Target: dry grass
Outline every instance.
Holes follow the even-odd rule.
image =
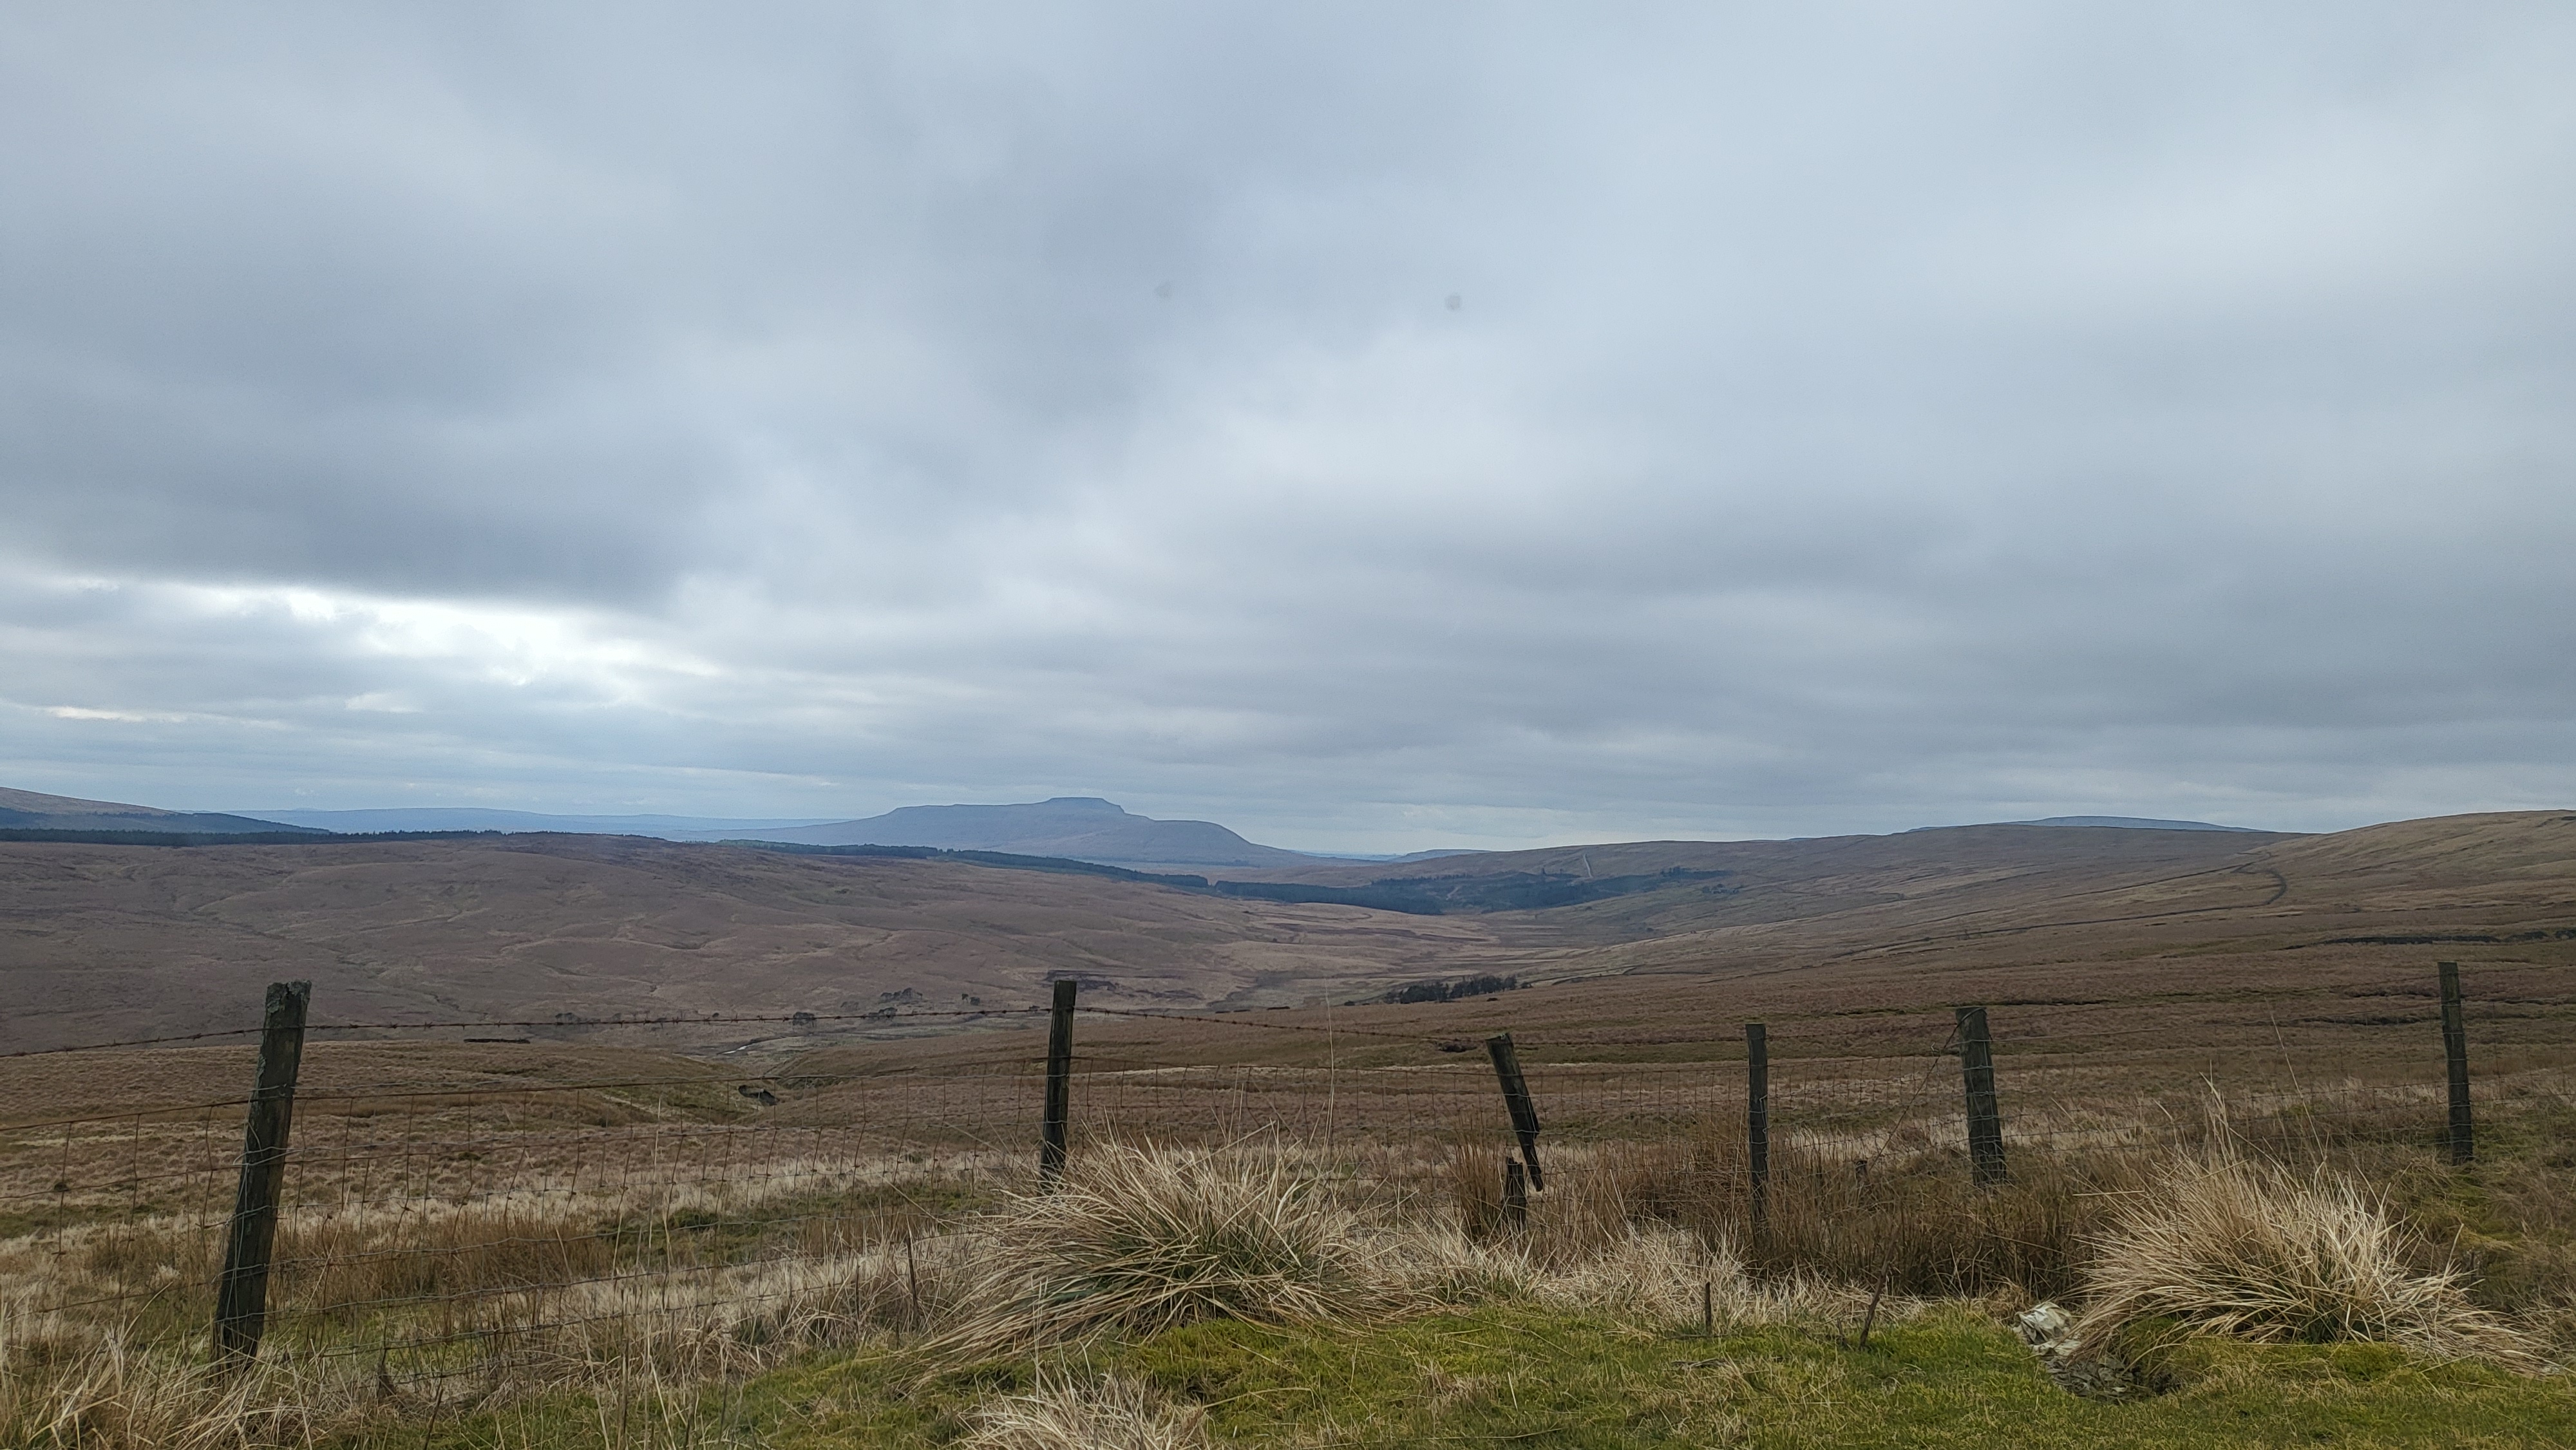
[[[1109,1332],[1143,1334],[1208,1317],[1279,1323],[1363,1313],[1383,1291],[1378,1251],[1358,1220],[1283,1152],[1241,1149],[1206,1152],[1110,1143],[1079,1154],[1062,1184],[1013,1197],[978,1233],[982,1267],[966,1294],[961,1317],[940,1335],[943,1350],[971,1357]]]
[[[949,1361],[990,1357],[1103,1334],[1141,1335],[1203,1318],[1287,1323],[1403,1314],[1443,1306],[1516,1299],[1658,1328],[1684,1328],[1708,1313],[1719,1327],[1846,1320],[1869,1293],[1803,1273],[1756,1280],[1730,1248],[1673,1225],[1636,1221],[1623,1210],[1610,1174],[1575,1172],[1533,1199],[1526,1224],[1514,1231],[1473,1233],[1443,1219],[1360,1213],[1338,1204],[1306,1154],[1278,1146],[1199,1151],[1110,1144],[1078,1156],[1062,1188],[1020,1196],[960,1240],[972,1255],[956,1316],[936,1337],[936,1350]],[[1579,1151],[1562,1160],[1570,1167],[1587,1165]]]
[[[2471,1303],[2456,1270],[2414,1268],[2415,1247],[2376,1202],[2347,1179],[2242,1159],[2224,1151],[2176,1163],[2154,1190],[2131,1196],[2100,1240],[2086,1280],[2088,1303],[2076,1333],[2087,1344],[2103,1344],[2124,1327],[2155,1319],[2169,1320],[2187,1332],[2266,1342],[2386,1341],[2438,1359],[2480,1357],[2515,1363],[2530,1359],[2524,1343],[2504,1321]]]
[[[97,1450],[215,1450],[219,1447],[302,1444],[364,1421],[371,1408],[359,1380],[365,1369],[344,1364],[334,1371],[309,1364],[270,1359],[233,1372],[163,1349],[137,1348],[115,1334],[78,1346],[53,1345],[38,1353],[12,1338],[10,1323],[0,1317],[0,1444],[93,1447]]]
[[[1962,1155],[1933,1147],[1881,1148],[1868,1161],[1792,1146],[1774,1148],[1766,1212],[1756,1217],[1740,1132],[1704,1131],[1661,1139],[1557,1149],[1550,1161],[1548,1191],[1533,1198],[1530,1224],[1512,1235],[1544,1260],[1597,1251],[1634,1224],[1667,1224],[1725,1246],[1755,1274],[1777,1281],[1813,1277],[1913,1296],[1958,1295],[2030,1300],[2070,1295],[2079,1288],[2089,1240],[2106,1226],[2118,1194],[2140,1182],[2149,1161],[2136,1151],[2020,1155],[2009,1182],[1984,1190],[1970,1184]],[[1452,1160],[1458,1224],[1472,1237],[1500,1237],[1499,1153],[1469,1146]]]
[[[647,1133],[590,1139],[581,1182],[544,1152],[564,1129],[541,1118],[423,1194],[289,1205],[265,1358],[249,1376],[216,1376],[202,1362],[219,1221],[202,1213],[73,1219],[0,1241],[0,1444],[134,1446],[296,1444],[380,1422],[443,1422],[556,1394],[660,1403],[670,1421],[706,1391],[820,1346],[919,1341],[944,1366],[1098,1336],[1141,1336],[1196,1319],[1341,1321],[1508,1300],[1664,1332],[1696,1326],[1704,1304],[1717,1329],[1779,1324],[1847,1332],[1879,1289],[1882,1321],[1915,1313],[1924,1295],[2095,1298],[2098,1333],[2146,1315],[2259,1338],[2386,1338],[2430,1353],[2529,1362],[2515,1340],[2576,1324],[2561,1259],[2576,1212],[2558,1157],[2537,1150],[2461,1175],[2399,1137],[2335,1148],[2343,1179],[2237,1164],[2203,1184],[2179,1227],[2144,1212],[2173,1199],[2166,1149],[2016,1146],[2010,1184],[1975,1190],[1955,1149],[1893,1121],[1832,1151],[1790,1140],[1775,1147],[1768,1215],[1753,1220],[1738,1127],[1547,1144],[1547,1181],[1519,1225],[1502,1222],[1499,1148],[1439,1131],[1203,1148],[1081,1144],[1058,1192],[994,1196],[1022,1155],[852,1149],[818,1157],[738,1155],[714,1166]],[[2142,1263],[2149,1248],[2165,1258],[2124,1301],[2101,1254]],[[2499,1117],[2499,1132],[2549,1142],[2563,1122]],[[2428,1259],[2427,1231],[2460,1254],[2465,1276]],[[2223,1156],[2237,1138],[2219,1121],[2196,1152]],[[2517,1313],[2510,1322],[2470,1304],[2471,1292]],[[2237,1259],[2191,1261],[2217,1242]]]
[[[1517,1299],[1657,1330],[1682,1330],[1701,1323],[1703,1312],[1717,1332],[1762,1325],[1840,1326],[1856,1317],[1870,1292],[1803,1273],[1758,1279],[1724,1245],[1712,1249],[1695,1235],[1664,1225],[1632,1223],[1578,1249],[1562,1228],[1534,1242],[1518,1236],[1474,1237],[1447,1226],[1423,1226],[1394,1232],[1385,1258],[1409,1302],[1454,1305]],[[1881,1305],[1888,1321],[1918,1312],[1920,1302],[1902,1298]],[[1545,1226],[1550,1206],[1543,1197],[1531,1206],[1534,1223]]]
[[[1067,1379],[1042,1384],[1032,1393],[996,1398],[979,1407],[973,1418],[973,1428],[961,1443],[965,1450],[1202,1450],[1209,1445],[1203,1409],[1173,1406],[1148,1387],[1115,1375],[1092,1380]]]
[[[829,1196],[795,1163],[775,1164],[749,1188],[698,1183],[579,1194],[515,1189],[471,1199],[289,1213],[282,1229],[263,1354],[247,1373],[218,1370],[207,1361],[217,1223],[170,1217],[93,1223],[0,1241],[0,1444],[117,1447],[288,1444],[380,1417],[438,1419],[563,1390],[691,1401],[703,1386],[756,1372],[813,1347],[920,1332],[947,1307],[961,1257],[958,1243],[925,1233],[935,1220],[912,1203],[943,1201],[957,1165],[916,1155],[832,1173]]]

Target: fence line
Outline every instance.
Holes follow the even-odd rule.
[[[1036,1189],[1106,1137],[1206,1146],[1272,1143],[1357,1204],[1453,1215],[1472,1230],[1501,1231],[1547,1205],[1601,1201],[1630,1216],[1675,1216],[1787,1256],[1864,1243],[1893,1203],[1933,1202],[1971,1214],[1983,1194],[2096,1153],[2188,1146],[2220,1133],[2274,1152],[2371,1143],[2473,1160],[2472,1115],[2570,1095],[2576,1042],[2527,1009],[2568,1006],[2561,997],[2464,994],[2450,966],[2437,978],[2357,982],[2324,992],[2154,997],[1790,1014],[1704,1033],[1516,1032],[1492,1040],[1082,1006],[1067,982],[1052,1006],[927,1013],[311,1025],[309,1033],[629,1027],[649,1021],[767,1023],[1051,1018],[1043,1057],[1010,1042],[989,1063],[811,1062],[537,1078],[549,1041],[450,1073],[411,1059],[392,1077],[284,1082],[291,1120],[268,1073],[256,1091],[0,1124],[0,1245],[7,1309],[40,1326],[116,1325],[135,1342],[221,1342],[333,1362],[370,1360],[394,1392],[607,1352],[584,1338],[605,1325],[675,1355],[814,1322],[918,1324],[918,1265],[1004,1195]],[[1212,1061],[1135,1038],[1161,1020],[1323,1039],[1324,1061]],[[2123,1019],[2149,1005],[2216,1010],[2267,1023],[2277,1062]],[[2470,1039],[2491,1063],[2504,1040],[2549,1060],[2467,1075]],[[183,1046],[239,1033],[212,1032],[11,1057]],[[1343,1039],[1416,1048],[1397,1061],[1341,1061]],[[240,1149],[244,1109],[276,1118],[273,1147]],[[365,1066],[369,1044],[342,1042],[322,1059]],[[244,1159],[276,1172],[263,1210]],[[891,1268],[897,1246],[914,1276],[907,1304]],[[262,1283],[256,1322],[245,1319],[252,1261]],[[262,1250],[252,1220],[265,1211],[275,1239]]]

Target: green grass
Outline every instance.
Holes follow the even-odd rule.
[[[1969,1308],[1949,1308],[1880,1331],[1864,1351],[1817,1333],[1772,1328],[1713,1339],[1652,1335],[1611,1323],[1512,1306],[1384,1324],[1298,1329],[1213,1321],[1094,1351],[1073,1365],[1144,1379],[1171,1398],[1207,1404],[1220,1444],[1294,1447],[1526,1446],[1538,1450],[1685,1447],[2237,1447],[2249,1445],[2509,1447],[2576,1443],[2576,1385],[2469,1365],[2428,1365],[2379,1345],[2262,1347],[2194,1341],[2157,1356],[2170,1392],[2130,1404],[2089,1402],[2058,1391],[2009,1332]],[[658,1417],[630,1404],[628,1426],[634,1444],[762,1445],[794,1450],[861,1444],[898,1450],[947,1444],[979,1398],[1030,1384],[1028,1362],[927,1377],[907,1352],[816,1357],[723,1393],[706,1393]],[[446,1426],[429,1442],[449,1448],[600,1443],[601,1412],[590,1404],[558,1399]],[[422,1444],[416,1424],[389,1435],[383,1444]]]

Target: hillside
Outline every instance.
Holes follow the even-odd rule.
[[[1430,973],[1493,948],[1473,925],[1321,907],[1281,907],[1108,880],[935,861],[814,856],[623,837],[529,835],[471,840],[189,848],[0,843],[0,979],[11,999],[0,1049],[193,1030],[284,977],[309,977],[336,1020],[680,1013],[743,1010],[859,1012],[886,1006],[955,1006],[974,995],[1017,1006],[1040,994],[1050,973],[1079,974],[1104,1001],[1188,1006],[1375,990],[1392,975]]]
[[[510,833],[553,833],[657,836],[667,839],[710,839],[820,823],[820,818],[720,818],[668,815],[562,815],[526,811],[468,807],[402,807],[352,810],[250,809],[236,813],[262,821],[349,834],[412,832],[495,831]]]
[[[2512,1373],[2570,1344],[2563,1154],[2576,956],[2576,814],[2520,813],[2406,822],[2317,838],[2031,824],[1793,842],[1653,842],[1363,867],[1359,886],[1272,881],[1281,891],[1383,891],[1407,909],[1256,899],[1058,860],[858,855],[580,835],[145,846],[0,843],[0,987],[12,992],[0,1067],[0,1243],[23,1298],[69,1305],[89,1346],[27,1363],[88,1395],[137,1354],[201,1354],[252,1046],[243,1037],[16,1056],[26,1044],[241,1028],[268,978],[312,977],[319,1033],[304,1053],[287,1208],[297,1236],[270,1289],[271,1384],[335,1415],[349,1445],[559,1443],[616,1422],[603,1373],[642,1332],[725,1346],[659,1378],[655,1430],[781,1444],[951,1445],[1047,1344],[962,1337],[1001,1307],[1053,1335],[1071,1304],[1085,1374],[1108,1367],[1223,1434],[1188,1444],[1344,1443],[1353,1424],[1416,1440],[1603,1444],[1985,1444],[2005,1419],[2028,1444],[2222,1445],[2335,1439],[2365,1422],[2385,1444],[2559,1442],[2576,1415],[2561,1376]],[[2119,1220],[2171,1182],[2212,1101],[2250,1153],[2335,1151],[2383,1195],[2321,1226],[2344,1242],[2384,1211],[2420,1242],[2476,1245],[2475,1313],[2512,1316],[2491,1364],[2412,1359],[2392,1343],[2253,1346],[2121,1338],[2099,1366],[2035,1357],[2010,1326],[2033,1297],[2089,1296]],[[994,1302],[971,1286],[1136,1262],[1140,1235],[1193,1273],[1256,1212],[1342,1232],[1316,1202],[1381,1216],[1349,1247],[1391,1277],[1290,1324],[1127,1322],[1064,1291]],[[1068,1191],[1011,1197],[1031,1180],[1047,977],[1078,978]],[[1979,1186],[1964,1171],[1952,1005],[1988,1006],[2011,1173]],[[2432,960],[2460,959],[2479,1096],[2476,1163],[2445,1168]],[[1510,1029],[1549,1135],[1521,1224],[1500,1162],[1512,1137],[1478,1038]],[[1744,1023],[1765,1023],[1771,1178],[1746,1194]],[[1386,983],[1504,971],[1535,985],[1360,1004]],[[1108,1205],[1107,1231],[1065,1233],[1064,1205]],[[599,1024],[559,1019],[714,1014],[767,1021]],[[170,1394],[156,1380],[125,1391],[129,1425]],[[305,1373],[294,1351],[350,1359],[342,1381]],[[1278,1012],[1165,1016],[1135,1008],[1286,1006]],[[481,1390],[462,1404],[437,1397],[464,1368]],[[339,1026],[447,1020],[425,1033]]]
[[[0,979],[13,1001],[0,1049],[194,1030],[235,1016],[269,979],[310,976],[331,1020],[809,1010],[826,1014],[1032,1003],[1051,974],[1080,976],[1087,1001],[1116,1007],[1266,1007],[1363,1000],[1406,982],[1492,973],[1585,987],[1517,995],[1513,1009],[1616,1032],[1642,1012],[1735,1012],[1750,989],[1789,1008],[1892,995],[1929,1001],[1971,992],[2064,996],[2075,983],[2249,982],[2419,959],[2432,941],[2548,967],[2576,955],[2576,815],[2519,813],[2408,822],[2319,837],[2004,825],[1792,842],[1643,843],[1312,870],[1353,880],[1421,881],[1464,896],[1581,879],[1627,881],[1620,894],[1542,909],[1479,909],[1471,899],[1435,915],[1325,902],[1259,901],[1151,884],[932,860],[835,857],[625,838],[563,836],[188,848],[0,843]]]
[[[144,806],[56,796],[0,787],[0,831],[139,831],[160,833],[215,834],[273,833],[287,828],[276,823],[230,814],[174,811]]]

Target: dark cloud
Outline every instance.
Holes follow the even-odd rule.
[[[1081,791],[1317,846],[1879,828],[1979,817],[2115,811],[2298,826],[2567,799],[2576,792],[2570,272],[2576,241],[2576,23],[2558,8],[2168,7],[2119,16],[2024,5],[1525,14],[958,6],[677,15],[599,8],[81,7],[13,21],[0,55],[0,764],[13,784],[190,806],[436,802],[797,814]]]

